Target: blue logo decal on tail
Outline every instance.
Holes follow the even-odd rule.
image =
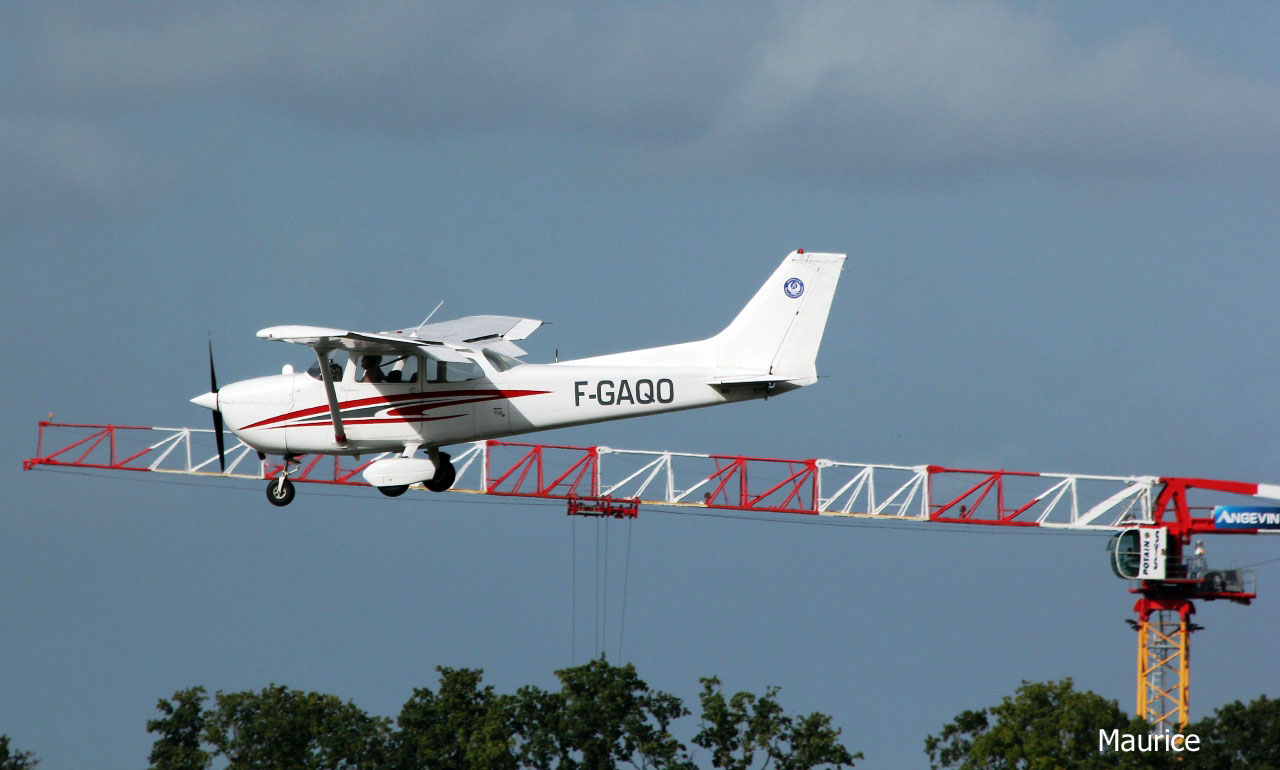
[[[804,283],[798,278],[793,277],[784,282],[784,293],[789,297],[794,299],[800,297],[804,291]]]

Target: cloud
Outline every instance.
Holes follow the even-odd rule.
[[[0,175],[6,180],[0,187],[0,218],[12,222],[27,222],[63,216],[73,212],[76,216],[92,213],[112,214],[128,208],[140,197],[161,188],[167,183],[168,173],[163,165],[133,147],[126,137],[96,122],[72,118],[40,118],[0,117]]]
[[[945,174],[1027,170],[1054,175],[1104,174],[1250,157],[1258,152],[1275,154],[1273,138],[1280,129],[1280,86],[1231,74],[1182,52],[1168,34],[1155,29],[1134,29],[1089,49],[1073,44],[1050,22],[994,3],[945,4],[919,1],[882,5],[820,1],[806,5],[777,37],[711,131],[692,146],[693,155],[708,147],[737,147],[721,158],[725,161],[771,150],[792,166],[823,174],[895,173]]]
[[[1056,176],[1114,176],[1276,161],[1280,118],[1280,83],[1235,72],[1189,53],[1168,32],[1156,27],[1121,30],[1098,43],[1079,44],[1049,18],[1001,3],[921,0],[881,3],[808,0],[743,7],[718,3],[520,4],[496,3],[301,3],[280,0],[253,4],[126,5],[110,15],[70,5],[44,15],[35,35],[27,100],[46,109],[145,109],[181,101],[231,100],[298,117],[429,139],[447,133],[551,131],[635,151],[647,162],[705,172],[860,180],[903,177],[942,178],[1012,172]]]
[[[713,114],[702,100],[726,91],[745,61],[731,59],[747,25],[716,33],[718,14],[709,6],[606,6],[599,9],[492,3],[445,4],[353,3],[299,4],[279,2],[169,10],[108,22],[88,13],[65,11],[47,17],[35,57],[41,101],[144,106],[180,99],[235,98],[327,118],[341,117],[399,131],[429,132],[517,127],[580,128],[632,138],[663,137],[701,129]]]

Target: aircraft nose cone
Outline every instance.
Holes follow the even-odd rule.
[[[197,405],[213,411],[218,411],[218,393],[210,391],[191,399],[190,402]]]

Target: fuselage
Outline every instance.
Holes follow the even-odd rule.
[[[520,364],[501,371],[482,356],[476,356],[471,378],[456,381],[358,382],[354,362],[349,362],[334,386],[346,442],[338,442],[323,381],[314,373],[289,373],[241,381],[222,387],[217,401],[227,427],[248,446],[267,454],[359,454],[400,450],[413,443],[428,448],[556,428],[682,410],[765,396],[766,388],[720,387],[712,383],[719,372],[710,367],[644,365],[628,366],[565,362],[550,364]]]

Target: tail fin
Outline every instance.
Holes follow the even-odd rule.
[[[847,255],[796,251],[788,256],[731,323],[715,338],[718,367],[752,371],[808,385],[816,379],[816,358],[843,263]]]
[[[787,257],[728,327],[713,337],[696,341],[580,359],[571,363],[590,365],[646,365],[714,367],[724,370],[715,380],[720,385],[755,385],[787,381],[796,386],[810,384],[816,380],[816,357],[845,254],[808,254],[797,250]]]

